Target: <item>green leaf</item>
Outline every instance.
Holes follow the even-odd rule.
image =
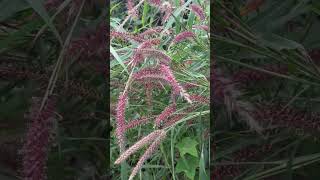
[[[204,153],[204,149],[202,146],[202,148],[199,164],[199,180],[209,180],[209,177],[207,173],[206,174],[205,160]]]
[[[198,144],[198,142],[193,139],[190,138],[190,137],[186,137],[182,139],[182,141],[178,143],[177,148],[179,149],[181,157],[182,156],[186,155],[184,154],[189,154],[195,157],[198,157],[198,155],[196,147]]]
[[[122,60],[118,54],[112,46],[110,46],[110,51],[111,53],[115,58],[119,64],[123,67],[125,71],[129,74],[128,70],[127,69]]]
[[[63,46],[63,42],[61,37],[55,26],[53,24],[46,10],[42,4],[42,1],[38,0],[24,0],[27,1],[30,5],[40,16],[46,23],[50,28],[51,29],[58,40],[61,46]]]
[[[177,173],[184,172],[185,174],[188,178],[193,180],[195,175],[196,169],[198,166],[198,159],[196,157],[190,156],[185,157],[181,157],[178,161],[177,163],[176,170]]]

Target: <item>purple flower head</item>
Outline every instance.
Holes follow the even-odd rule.
[[[26,139],[22,149],[23,154],[22,171],[25,180],[43,180],[47,179],[45,170],[46,168],[46,163],[49,149],[50,137],[52,118],[54,114],[55,104],[55,100],[49,97],[45,106],[40,113],[39,110],[39,105],[38,107],[39,102],[33,103],[30,114],[31,121],[26,135]]]
[[[120,149],[121,153],[125,148],[125,133],[126,127],[125,114],[126,104],[127,106],[128,94],[126,93],[121,93],[118,99],[118,102],[116,112],[116,136],[118,140],[118,142]]]
[[[204,19],[206,18],[203,10],[201,6],[195,4],[191,4],[190,7],[193,12],[202,20],[206,20]]]
[[[184,31],[186,32],[182,32],[180,33],[174,38],[173,43],[178,43],[185,40],[189,38],[194,38],[195,36],[195,34],[194,33],[189,31]]]
[[[164,121],[172,114],[176,111],[176,104],[171,104],[173,105],[170,105],[163,110],[160,115],[156,118],[155,123],[156,126],[159,127],[160,127],[163,122]]]
[[[161,5],[161,0],[149,0],[147,1],[151,4],[149,5],[152,5],[156,7],[160,7]]]

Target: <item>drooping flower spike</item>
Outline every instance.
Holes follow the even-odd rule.
[[[116,126],[117,124],[116,131],[116,138],[118,139],[118,143],[121,152],[124,151],[125,147],[125,133],[126,127],[125,114],[126,104],[127,106],[128,94],[126,93],[120,93],[120,95],[118,101],[116,112]]]
[[[188,39],[196,37],[194,36],[196,35],[192,32],[188,31],[185,31],[180,33],[174,38],[172,43],[178,43]]]
[[[148,135],[144,137],[138,141],[128,149],[120,155],[120,156],[115,162],[115,164],[119,164],[128,158],[128,157],[136,152],[144,146],[150,144],[158,137],[160,136],[163,131],[161,130],[158,130],[154,131]]]
[[[131,176],[130,174],[129,180],[132,180],[134,177],[142,167],[143,163],[149,158],[150,158],[153,153],[159,148],[159,146],[163,139],[165,139],[166,135],[166,131],[162,130],[159,132],[161,132],[158,136],[158,137],[148,148],[145,152],[140,158],[138,162],[132,171]]]
[[[201,6],[195,4],[191,4],[190,7],[193,12],[201,19],[199,20],[203,20],[201,21],[205,20],[206,16],[205,18],[205,14]]]

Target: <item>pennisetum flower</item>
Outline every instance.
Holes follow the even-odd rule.
[[[274,77],[274,76],[271,75],[263,72],[253,70],[249,70],[245,69],[244,70],[240,70],[233,75],[233,81],[237,83],[247,84],[251,82],[264,81],[268,80]],[[288,72],[288,68],[284,66],[268,66],[268,67],[263,68],[269,71],[274,72],[281,74],[287,74]]]
[[[171,85],[174,91],[178,93],[179,92],[181,96],[185,98],[189,103],[193,103],[192,102],[189,97],[190,96],[185,90],[177,81],[174,76],[171,70],[170,71],[170,67],[164,64],[159,65],[161,66],[160,68],[161,72],[165,75],[166,79]]]
[[[231,162],[233,163],[237,162],[254,161],[262,157],[267,153],[272,152],[272,144],[265,144],[261,146],[250,146],[239,150],[232,154],[232,158]],[[241,174],[245,167],[245,165],[223,165],[216,168],[215,168],[213,172],[212,177],[216,179],[220,179],[224,177],[235,177]]]
[[[141,49],[152,48],[152,46],[159,45],[160,43],[160,39],[156,38],[157,39],[151,39],[144,42],[140,44],[137,48],[137,49]],[[142,61],[144,60],[144,56],[140,53],[134,53],[131,59],[132,60],[127,61],[126,64],[130,64],[132,66],[130,67],[135,67],[137,65]]]
[[[156,7],[160,7],[161,5],[161,0],[149,0],[147,1],[151,4],[149,5],[152,5]]]
[[[319,124],[320,114],[318,113],[312,113],[304,111],[291,107],[287,107],[280,104],[270,104],[268,105],[258,104],[256,110],[252,112],[253,116],[257,119],[263,124],[270,125],[268,124],[275,125],[282,127],[286,127],[292,130],[301,130],[305,132],[306,133],[313,134],[317,134],[320,130],[320,122]]]
[[[193,110],[197,107],[193,106],[191,106],[182,111],[182,113],[177,114],[173,114],[173,115],[169,117],[167,121],[165,121],[163,127],[167,127],[170,126],[175,123],[179,121],[189,114],[190,112],[195,111]]]
[[[155,34],[160,33],[163,31],[163,27],[161,26],[157,26],[159,27],[149,28],[145,31],[140,34],[139,36],[143,38],[146,38],[144,37],[148,36]]]
[[[176,104],[171,104],[173,105],[170,105],[163,110],[159,116],[158,114],[158,116],[155,120],[155,125],[158,127],[160,127],[163,122],[164,121],[172,114],[176,111]]]
[[[126,127],[126,130],[133,128],[137,126],[145,124],[149,122],[149,118],[147,117],[141,117],[141,118],[133,120],[128,122],[125,127]]]
[[[193,12],[202,20],[205,20],[206,16],[205,18],[205,14],[201,6],[195,4],[191,4],[190,7]]]
[[[130,33],[122,32],[111,31],[110,34],[111,37],[114,37],[119,38],[125,40],[133,40],[139,42],[140,42],[140,43],[145,41],[145,39],[141,38],[141,37]]]
[[[128,157],[136,152],[144,146],[149,144],[159,137],[163,132],[163,130],[156,130],[154,131],[148,135],[144,137],[138,141],[133,145],[127,149],[127,150],[123,152],[115,162],[115,164],[119,164],[127,159]]]
[[[128,94],[126,93],[120,93],[120,95],[118,99],[118,102],[116,112],[116,126],[117,124],[116,131],[116,136],[118,140],[118,144],[120,148],[120,152],[122,152],[125,148],[125,134],[124,134],[126,129],[125,112],[126,107],[128,98]]]
[[[26,136],[26,139],[22,149],[23,158],[22,161],[22,169],[23,175],[25,180],[43,180],[47,179],[45,171],[47,158],[48,154],[50,139],[50,135],[52,119],[53,115],[54,117],[55,101],[52,96],[48,98],[47,103],[43,109],[39,112],[38,102],[34,102],[31,108],[30,116],[31,120]]]
[[[180,33],[173,39],[173,43],[178,43],[183,41],[187,39],[194,38],[195,36],[196,35],[192,32],[188,31],[185,31]]]
[[[157,139],[154,140],[154,141],[148,148],[145,152],[140,158],[138,162],[132,171],[130,177],[129,175],[129,180],[132,180],[134,177],[142,167],[143,163],[157,150],[159,146],[162,141],[166,136],[166,131],[162,130],[160,130],[161,133],[159,134]]]
[[[160,10],[165,13],[162,19],[162,22],[165,23],[170,17],[173,11],[173,9],[172,5],[168,2],[167,1],[165,2],[161,5]]]
[[[137,9],[134,8],[134,0],[127,0],[127,4],[128,14],[132,16],[133,17],[138,17],[138,14]]]
[[[150,57],[157,58],[161,63],[168,64],[170,61],[171,63],[171,58],[169,56],[162,52],[158,50],[150,48],[147,48],[143,49],[134,49],[134,53],[138,55],[140,54],[146,56],[146,57]]]
[[[211,103],[209,101],[209,98],[199,95],[195,94],[191,94],[193,95],[190,95],[190,99],[193,101],[205,104]]]

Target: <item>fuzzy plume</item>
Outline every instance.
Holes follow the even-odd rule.
[[[142,167],[143,163],[157,150],[159,146],[162,141],[166,136],[166,131],[162,130],[160,130],[161,133],[159,134],[157,139],[151,144],[145,152],[140,158],[138,162],[132,171],[130,176],[129,179],[130,180],[132,180],[134,177]]]
[[[136,119],[131,121],[126,124],[126,130],[131,129],[137,126],[145,124],[149,122],[149,118],[147,117],[141,117],[143,118]]]
[[[176,111],[176,104],[171,104],[173,105],[170,105],[164,109],[161,113],[155,120],[155,125],[158,127],[160,127],[163,122],[164,121],[172,114]]]
[[[149,36],[155,34],[161,33],[163,31],[163,27],[159,26],[160,27],[149,28],[138,36],[142,37],[140,38],[146,38],[144,37]]]
[[[178,43],[190,38],[194,38],[195,36],[196,35],[192,32],[189,31],[185,31],[180,33],[173,39],[173,43]]]
[[[149,48],[144,48],[146,49],[136,49],[135,48],[134,53],[138,55],[142,55],[148,57],[152,57],[157,59],[160,60],[161,63],[168,64],[170,61],[171,63],[171,58],[169,56],[162,52],[158,50]]]
[[[163,3],[160,8],[161,12],[165,13],[163,17],[162,22],[163,23],[167,22],[171,15],[173,11],[173,9],[172,5],[168,2],[167,1]]]
[[[250,112],[254,111],[254,107],[250,102],[238,100],[241,95],[241,92],[235,87],[234,83],[231,79],[222,76],[222,73],[220,69],[215,68],[212,72],[211,79],[212,77],[211,81],[214,82],[213,85],[214,92],[213,93],[213,99],[215,104],[224,104],[229,112],[229,114],[233,113],[234,111],[239,116],[241,120],[246,121],[247,124],[253,129],[257,132],[260,133],[262,132],[262,128],[260,124],[255,119]]]
[[[127,0],[127,5],[126,3],[128,11],[128,15],[132,16],[133,17],[138,17],[138,13],[137,9],[134,8],[134,0]]]
[[[116,38],[114,37],[119,38],[125,40],[133,40],[137,42],[140,42],[141,43],[145,41],[145,39],[144,39],[139,36],[129,33],[121,32],[111,31],[110,34],[111,37]]]
[[[192,101],[191,101],[189,96],[190,96],[184,89],[177,81],[174,76],[169,66],[162,64],[160,68],[161,72],[165,75],[166,79],[171,85],[174,91],[178,93],[179,92],[181,96],[185,98],[189,103],[192,103]]]
[[[201,6],[195,4],[191,4],[190,7],[193,12],[202,20],[205,20],[206,16],[205,18],[205,14]]]
[[[190,99],[193,101],[198,102],[204,104],[209,104],[210,102],[209,103],[209,98],[199,95],[193,94],[194,95],[190,95]]]
[[[125,132],[126,128],[125,115],[125,111],[127,103],[128,98],[128,94],[126,93],[121,93],[119,97],[116,112],[116,126],[117,124],[116,131],[116,136],[118,140],[118,142],[120,149],[121,153],[125,148]]]
[[[151,39],[146,41],[139,45],[137,49],[138,49],[142,50],[140,49],[152,48],[152,46],[155,46],[160,44],[160,39],[156,38],[158,39]],[[140,53],[141,54],[137,53],[134,53],[131,59],[131,60],[128,61],[128,64],[131,64],[131,67],[134,67],[140,63],[144,60],[144,56]],[[127,65],[127,62],[126,63]]]
[[[136,152],[144,146],[150,144],[158,137],[162,134],[163,131],[161,130],[157,130],[144,137],[138,141],[128,149],[120,155],[120,156],[115,162],[115,164],[119,164],[128,158],[128,157]]]
[[[231,162],[235,163],[235,162],[256,161],[260,159],[265,156],[265,153],[269,153],[272,152],[273,148],[272,149],[272,144],[265,144],[261,146],[256,146],[252,145],[248,147],[239,150],[232,154],[232,158]],[[238,165],[234,164],[236,165],[225,165],[219,166],[215,168],[212,174],[212,177],[216,179],[221,179],[225,177],[233,178],[238,176],[249,166],[245,165]]]
[[[161,5],[161,0],[148,0],[148,1],[150,4],[151,5],[156,7],[160,7]]]
[[[47,179],[45,170],[48,153],[49,150],[51,122],[54,115],[55,104],[55,100],[50,96],[45,106],[41,112],[38,111],[39,109],[38,105],[40,103],[36,101],[32,107],[30,116],[31,120],[28,131],[27,130],[26,139],[24,145],[22,149],[23,155],[23,166],[22,170],[23,174],[25,180],[43,180]]]
[[[264,81],[268,80],[274,77],[274,76],[271,75],[263,72],[253,70],[249,70],[245,69],[246,70],[241,70],[237,72],[233,75],[233,81],[239,83],[243,84],[247,84],[251,82]],[[288,68],[283,66],[270,66],[264,68],[269,71],[274,72],[281,74],[287,74],[288,72]]]
[[[259,120],[262,124],[269,125],[275,125],[288,128],[292,130],[301,130],[305,133],[310,134],[316,134],[320,132],[320,114],[318,113],[311,113],[293,108],[286,107],[280,104],[275,104],[263,105],[257,105],[256,111],[252,112],[252,113],[255,118]]]
[[[172,125],[173,124],[174,124],[179,121],[185,117],[190,113],[196,108],[195,106],[191,106],[187,108],[181,113],[179,114],[174,114],[167,119],[169,120],[165,121],[165,122],[163,126],[163,127],[167,127]]]

